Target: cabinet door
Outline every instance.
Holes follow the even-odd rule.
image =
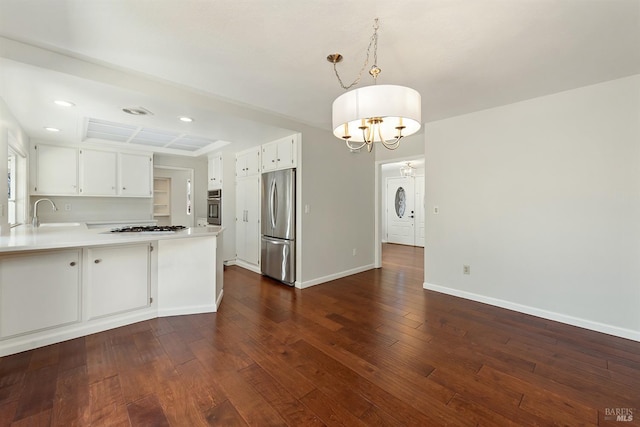
[[[138,154],[120,153],[120,185],[119,194],[123,196],[142,197],[152,197],[152,157],[145,154]]]
[[[6,337],[74,323],[80,321],[80,249],[54,251],[36,254],[4,256],[0,257],[0,336]]]
[[[137,245],[94,248],[88,250],[88,314],[90,319],[147,307],[150,303],[150,244],[139,244]]]
[[[295,150],[296,146],[295,142],[295,138],[294,136],[288,137],[278,141],[277,146],[277,162],[278,168],[290,168],[295,167]]]
[[[82,149],[80,152],[80,194],[90,196],[112,196],[117,194],[116,185],[117,187],[117,153],[105,151]]]
[[[243,177],[255,175],[259,174],[261,170],[261,149],[259,146],[252,149],[236,154],[236,177]]]
[[[236,259],[246,259],[246,254],[245,236],[246,234],[246,215],[245,190],[247,179],[240,179],[236,181],[236,210],[235,214],[236,218]]]
[[[245,155],[247,156],[246,160],[246,164],[247,176],[251,176],[260,174],[261,170],[261,161],[260,163],[261,155],[260,157],[261,151],[259,146],[251,150]]]
[[[208,190],[221,189],[222,187],[222,155],[217,155],[219,156],[212,157],[208,159],[208,179],[209,177],[208,186]]]
[[[237,180],[236,195],[236,252],[238,259],[254,265],[258,265],[260,256],[260,176],[254,176],[243,179]]]
[[[248,179],[245,193],[246,195],[246,201],[245,203],[247,212],[246,219],[246,233],[245,237],[246,247],[246,261],[258,266],[260,258],[260,176],[256,176]]]
[[[271,143],[262,145],[262,169],[264,172],[274,170],[277,168],[278,152],[278,145],[275,143]]]
[[[77,194],[78,186],[78,149],[71,147],[44,145],[40,144],[35,147],[36,157],[36,184],[34,188],[34,192],[39,194],[56,195],[73,195]]]

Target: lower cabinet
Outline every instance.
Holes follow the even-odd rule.
[[[27,254],[8,255],[0,257],[0,339],[74,323],[81,321],[81,249],[70,249],[68,250],[49,251]]]
[[[260,176],[252,176],[250,177],[237,179],[236,184],[236,248],[237,262],[246,267],[250,267],[253,270],[259,271],[260,253]]]
[[[151,244],[127,245],[91,248],[87,249],[87,284],[86,288],[88,301],[88,320],[147,307],[151,304],[150,259]]]

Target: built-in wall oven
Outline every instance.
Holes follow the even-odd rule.
[[[222,220],[221,218],[222,214],[222,195],[221,197],[222,189],[217,189],[215,190],[209,190],[208,193],[207,206],[208,204],[207,215],[207,220],[208,224],[222,226]]]

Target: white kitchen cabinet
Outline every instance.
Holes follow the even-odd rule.
[[[257,271],[260,261],[260,175],[249,177],[236,180],[236,257],[239,264],[244,263],[253,269]]]
[[[258,175],[261,173],[261,150],[259,146],[253,148],[236,154],[236,178]]]
[[[222,155],[218,154],[208,158],[208,190],[222,189],[223,164],[222,161]]]
[[[262,171],[264,172],[274,170],[290,168],[296,167],[297,139],[297,135],[292,135],[292,136],[284,138],[262,145]]]
[[[27,254],[19,254],[0,256],[0,337],[4,338],[74,323],[81,321],[81,311],[80,286],[81,282],[80,249],[49,251]]]
[[[118,194],[122,196],[137,197],[152,197],[153,163],[152,156],[145,154],[119,153],[119,190]]]
[[[150,259],[151,244],[141,244],[88,248],[87,253],[87,270],[88,320],[147,307],[151,304],[150,297],[151,288],[150,275]]]
[[[80,149],[80,156],[79,168],[80,178],[80,194],[87,196],[115,196],[117,193],[117,152],[86,149]]]
[[[38,144],[34,147],[33,154],[33,161],[32,166],[36,173],[32,175],[32,183],[31,187],[33,194],[52,195],[74,195],[78,194],[78,149],[74,147],[59,146],[42,144]]]

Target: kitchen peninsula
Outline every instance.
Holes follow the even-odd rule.
[[[216,311],[223,296],[222,226],[197,227],[168,232],[112,233],[110,229],[88,228],[82,223],[57,223],[35,227],[24,225],[13,228],[7,235],[0,236],[0,356],[11,354],[157,317],[191,314]]]

